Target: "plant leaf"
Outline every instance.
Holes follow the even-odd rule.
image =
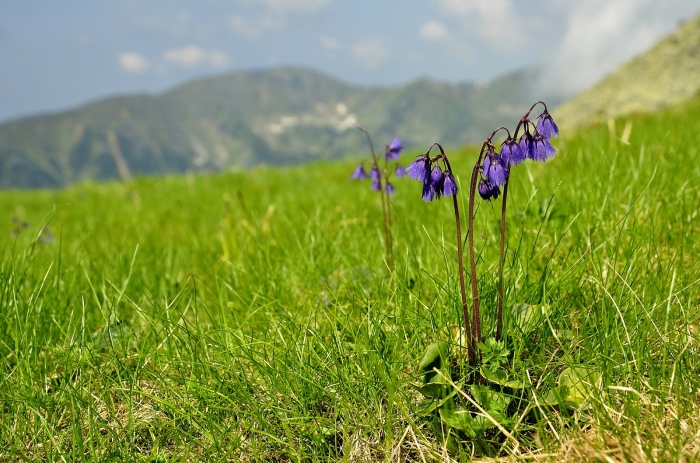
[[[568,393],[565,402],[580,406],[586,403],[595,389],[600,389],[602,382],[602,375],[598,372],[588,367],[579,366],[567,368],[562,371],[559,376],[558,382],[559,387],[564,386],[568,389]]]
[[[487,368],[481,367],[481,374],[489,381],[496,384],[506,387],[514,389],[520,389],[524,388],[524,383],[519,380],[509,380],[506,372],[500,369],[495,372],[492,371]]]
[[[438,341],[431,344],[427,347],[423,357],[419,365],[419,371],[424,374],[424,383],[428,384],[435,375],[434,368],[440,369],[444,361],[447,357],[447,343],[444,341]]]

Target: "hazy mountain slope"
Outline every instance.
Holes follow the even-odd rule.
[[[680,25],[677,30],[655,44],[652,48],[623,65],[589,89],[579,94],[552,112],[558,123],[565,128],[589,124],[601,120],[632,113],[650,112],[669,105],[685,101],[700,92],[700,14],[694,18]]]
[[[21,119],[0,125],[0,187],[53,187],[87,179],[130,178],[135,175],[184,172],[188,170],[220,170],[232,166],[250,166],[261,163],[286,164],[319,158],[329,158],[366,152],[366,141],[353,124],[360,123],[369,130],[378,148],[396,135],[403,138],[407,147],[426,147],[435,140],[451,147],[483,140],[495,126],[513,123],[537,96],[532,93],[537,72],[521,71],[494,80],[488,84],[446,84],[423,79],[402,86],[385,88],[363,88],[348,85],[323,74],[305,68],[279,68],[270,70],[234,73],[193,81],[161,95],[134,95],[103,100],[67,112]]]

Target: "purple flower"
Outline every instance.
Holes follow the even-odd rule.
[[[510,164],[511,166],[519,164],[526,159],[526,155],[521,149],[518,143],[512,138],[508,138],[503,144],[502,148],[500,152],[500,156],[506,166]]]
[[[451,172],[448,171],[444,173],[443,191],[443,195],[447,197],[456,195],[458,191],[457,185],[453,175]]]
[[[527,130],[521,137],[519,141],[519,147],[522,153],[526,158],[530,159],[534,159],[534,144],[532,135]]]
[[[549,158],[553,157],[556,151],[549,142],[547,138],[542,134],[538,133],[533,136],[532,142],[533,148],[533,154],[531,159],[535,161],[544,162]]]
[[[500,188],[497,186],[492,186],[487,183],[483,178],[478,185],[478,191],[480,196],[485,200],[489,200],[497,198],[500,194]]]
[[[373,180],[371,184],[371,189],[378,192],[381,192],[381,185],[378,179],[377,180]]]
[[[404,167],[399,164],[396,168],[395,175],[398,178],[404,177],[406,174]]]
[[[509,174],[508,170],[503,163],[502,159],[497,155],[493,153],[489,153],[485,158],[483,164],[483,173],[489,184],[497,187],[505,184]]]
[[[389,195],[393,195],[396,191],[395,187],[391,184],[391,183],[387,182],[385,188],[386,193]]]
[[[432,170],[428,178],[424,183],[423,188],[423,192],[422,196],[424,201],[431,201],[434,199],[440,199],[443,190],[444,176],[438,164]]]
[[[374,165],[371,170],[369,176],[371,180],[375,182],[379,182],[380,177],[380,173],[378,167],[375,165]]]
[[[357,180],[364,180],[367,176],[366,172],[363,165],[361,164],[362,165],[358,165],[352,175],[352,179]]]
[[[431,201],[435,198],[436,194],[434,184],[433,186],[432,182],[428,181],[423,183],[422,198],[423,200],[427,202]]]
[[[441,197],[443,189],[444,177],[443,173],[438,165],[435,165],[431,172],[430,178],[430,182],[433,186],[435,192],[435,196],[437,200]]]
[[[398,138],[394,138],[391,142],[386,149],[385,155],[386,157],[386,161],[389,162],[394,160],[398,160],[400,153],[403,148],[401,140]]]
[[[557,137],[559,130],[556,124],[549,113],[545,111],[539,118],[536,127],[537,132],[544,136],[547,140],[553,137]]]
[[[412,179],[425,183],[429,180],[430,176],[430,161],[428,155],[421,155],[412,163],[405,169],[405,173]]]

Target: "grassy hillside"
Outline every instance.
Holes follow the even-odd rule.
[[[305,68],[282,68],[251,72],[238,72],[194,81],[161,95],[137,95],[108,99],[66,112],[21,119],[0,125],[0,188],[56,187],[86,180],[130,179],[134,176],[203,171],[220,171],[232,167],[249,167],[261,164],[282,165],[346,156],[362,149],[364,140],[355,130],[355,122],[371,127],[377,137],[389,139],[400,135],[410,147],[420,144],[426,139],[441,140],[450,147],[479,141],[480,134],[523,111],[533,98],[532,87],[538,72],[522,71],[503,76],[487,85],[463,84],[457,85],[421,80],[402,86],[386,88],[363,88],[351,86],[323,74]]]
[[[655,44],[652,48],[621,66],[592,87],[582,92],[556,109],[555,114],[563,128],[594,124],[596,122],[630,114],[652,112],[667,106],[681,103],[700,93],[700,15],[680,25],[677,30]]]
[[[246,172],[136,180],[132,183],[84,184],[58,191],[0,192],[0,253],[0,461],[445,461],[445,444],[418,410],[420,377],[417,368],[427,344],[446,337],[460,313],[450,202],[423,203],[417,182],[397,180],[393,199],[396,273],[390,278],[383,263],[380,203],[367,184],[348,180],[357,159],[284,168],[257,168]],[[555,140],[559,153],[549,163],[519,165],[511,175],[505,305],[523,302],[549,308],[547,320],[537,327],[522,362],[529,378],[545,389],[566,366],[586,365],[601,374],[601,388],[588,406],[574,413],[551,411],[539,420],[534,410],[513,427],[511,440],[495,432],[501,455],[524,461],[534,456],[557,461],[689,461],[698,457],[700,367],[698,347],[700,251],[700,169],[692,162],[700,145],[700,99],[656,115],[633,117],[626,144],[600,126]],[[479,205],[475,230],[483,311],[492,319],[495,306],[500,201]],[[448,152],[464,192],[476,151]],[[451,457],[464,461],[471,451],[468,443]]]

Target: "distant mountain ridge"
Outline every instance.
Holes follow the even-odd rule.
[[[483,84],[449,84],[423,79],[402,86],[385,88],[352,86],[308,68],[288,67],[260,71],[242,72],[196,80],[159,95],[138,95],[114,97],[61,113],[23,118],[0,125],[0,188],[57,187],[83,180],[96,180],[201,170],[217,171],[234,166],[247,167],[262,163],[279,165],[367,152],[366,140],[355,128],[355,123],[361,123],[372,135],[376,147],[396,136],[401,137],[408,148],[425,147],[436,140],[450,147],[483,140],[495,126],[514,123],[537,97],[533,92],[539,72],[532,70],[519,71]]]
[[[676,30],[658,42],[645,52],[619,67],[590,88],[580,93],[553,111],[553,115],[561,127],[568,128],[587,125],[612,118],[634,113],[652,112],[667,106],[683,102],[700,93],[700,14],[678,26]]]

